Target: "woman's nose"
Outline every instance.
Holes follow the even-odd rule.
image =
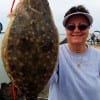
[[[77,25],[74,30],[74,32],[80,32],[80,31]]]

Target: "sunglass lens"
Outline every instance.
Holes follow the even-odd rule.
[[[79,30],[85,30],[89,27],[88,24],[81,24],[78,26]]]
[[[75,25],[74,24],[70,24],[66,26],[67,29],[71,31],[73,31],[75,29]]]

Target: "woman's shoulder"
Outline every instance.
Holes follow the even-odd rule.
[[[68,44],[66,43],[62,44],[60,44],[59,47],[59,51],[66,51],[67,47]]]
[[[91,51],[94,52],[99,53],[100,55],[100,49],[96,47],[90,46],[88,46]]]
[[[67,46],[69,44],[66,43],[62,43],[64,44],[60,44],[59,47],[59,48],[63,48]]]
[[[92,46],[89,46],[89,53],[90,51],[92,55],[98,57],[96,58],[100,58],[100,49]]]

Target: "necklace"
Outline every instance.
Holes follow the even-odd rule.
[[[69,52],[69,56],[72,63],[73,61],[74,65],[78,68],[82,68],[81,67],[88,62],[88,59],[86,55],[88,52],[89,54],[88,50],[82,53],[75,53],[70,50],[68,46],[69,45],[65,45],[65,49],[66,47],[68,54]]]
[[[69,46],[65,46],[67,47],[67,50],[70,56],[71,61],[78,67],[76,68],[80,68],[82,65],[84,59],[83,54],[79,53],[75,53],[71,51],[68,47]]]
[[[72,52],[68,46],[69,45],[66,45],[67,49],[67,50],[69,53],[71,61],[78,67],[76,68],[81,68],[83,63],[87,62],[86,61],[86,56],[85,58],[86,51],[88,47],[86,44],[85,51],[81,53],[79,52],[76,53]]]
[[[71,59],[75,64],[78,68],[80,68],[82,64],[83,60],[83,56],[79,55],[72,55],[71,53],[70,57]]]
[[[77,64],[77,67],[80,68],[80,64]]]

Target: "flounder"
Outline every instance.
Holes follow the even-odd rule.
[[[57,62],[58,52],[58,47],[59,43],[58,32],[53,20],[52,14],[50,9],[49,4],[47,0],[21,0],[17,5],[14,14],[10,16],[10,23],[9,23],[3,39],[2,46],[2,57],[5,69],[8,75],[17,88],[21,91],[26,98],[26,100],[37,100],[37,97],[38,95],[48,82],[52,74]]]

